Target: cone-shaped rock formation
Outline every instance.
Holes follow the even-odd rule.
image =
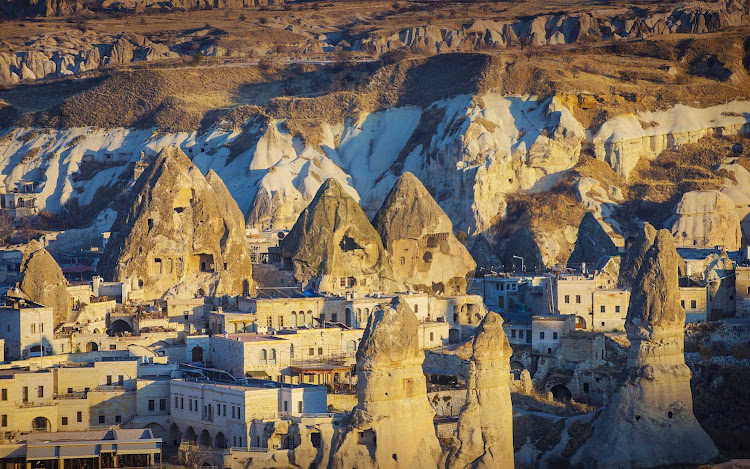
[[[469,365],[467,385],[467,398],[459,417],[457,433],[457,445],[449,450],[446,461],[446,469],[462,469],[467,467],[486,468],[512,468],[514,464],[513,431],[513,415],[509,384],[510,369],[509,364],[512,351],[502,326],[504,320],[498,314],[488,313],[480,324],[473,342],[473,353]]]
[[[292,229],[281,244],[282,257],[291,260],[297,280],[305,284],[313,284],[323,292],[339,292],[350,289],[366,292],[373,291],[390,292],[396,289],[390,262],[380,237],[359,205],[335,179],[329,179],[322,184],[311,203],[300,215]]]
[[[434,413],[426,397],[426,383],[422,368],[424,356],[418,344],[418,321],[413,311],[401,298],[395,298],[385,310],[375,311],[370,317],[357,353],[358,403],[354,409],[349,422],[341,428],[334,438],[331,465],[334,469],[367,468],[436,468],[441,454],[441,450],[433,424]]]
[[[629,468],[705,463],[718,453],[716,447],[697,421],[693,413],[690,383],[691,373],[685,362],[683,353],[685,313],[680,304],[678,285],[678,264],[680,260],[671,235],[666,229],[657,233],[654,244],[648,249],[634,283],[625,326],[630,345],[626,367],[623,373],[624,382],[614,395],[610,403],[593,423],[594,432],[572,462],[592,467]]]
[[[454,235],[452,223],[418,178],[409,172],[404,172],[389,193],[373,220],[373,225],[380,235],[391,257],[395,277],[398,282],[406,284],[417,290],[431,293],[452,295],[466,293],[466,276],[475,270],[476,264],[466,248]]]
[[[20,275],[18,287],[29,300],[53,308],[55,326],[68,320],[71,312],[71,297],[66,288],[67,283],[59,266],[53,257],[46,250],[40,242],[34,240],[27,244],[20,269]]]
[[[623,288],[631,288],[639,271],[647,252],[654,242],[657,232],[655,228],[647,222],[640,225],[636,239],[626,252],[622,257],[618,281],[618,285]]]
[[[102,271],[105,277],[119,281],[129,281],[134,289],[143,288],[145,299],[165,296],[190,297],[196,294],[215,295],[239,295],[251,293],[253,289],[250,260],[245,239],[243,215],[218,175],[212,172],[206,178],[183,152],[175,148],[167,147],[140,177],[113,226],[113,234],[106,247],[102,261]]]
[[[603,256],[610,256],[618,254],[618,250],[609,236],[595,217],[592,212],[587,212],[579,225],[577,238],[574,249],[569,258],[568,263],[569,267],[576,268],[585,263],[592,266]]]
[[[537,243],[532,233],[525,227],[521,227],[513,235],[506,244],[502,259],[504,270],[509,272],[518,271],[534,272],[539,273],[543,272],[545,267],[541,252]],[[519,259],[516,257],[521,257],[523,262]]]

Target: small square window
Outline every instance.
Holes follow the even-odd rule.
[[[100,424],[104,424],[105,422],[105,417],[104,415],[100,415],[98,418],[99,425]]]
[[[558,334],[557,332],[553,332],[553,338],[554,340],[558,339]]]
[[[607,312],[606,311],[606,307],[605,305],[601,305],[600,310],[603,313]]]
[[[66,417],[62,417],[61,420],[61,424],[65,426],[66,425],[68,425],[68,418]]]
[[[115,417],[115,421],[116,423],[120,423],[122,420],[121,416],[120,415],[116,415]]]
[[[615,307],[615,312],[618,313],[620,312],[620,307],[621,306],[617,305]]]
[[[80,411],[78,411],[76,415],[76,418],[77,422],[81,423],[83,419],[82,418],[82,412]]]

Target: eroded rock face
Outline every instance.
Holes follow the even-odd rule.
[[[358,402],[347,424],[334,436],[333,449],[330,467],[336,469],[388,467],[393,468],[436,468],[441,454],[441,448],[436,436],[433,424],[434,413],[426,397],[426,384],[422,369],[423,355],[419,348],[417,332],[418,321],[414,313],[404,300],[396,297],[387,309],[372,313],[357,352]]]
[[[467,275],[474,271],[476,264],[466,248],[454,235],[452,222],[432,197],[419,179],[409,172],[404,172],[386,198],[383,205],[373,218],[373,223],[391,257],[395,279],[420,291],[438,294],[456,295],[466,293]]]
[[[446,468],[482,467],[487,468],[512,468],[514,463],[513,436],[513,416],[509,385],[510,373],[509,362],[512,351],[502,327],[503,321],[502,317],[494,313],[489,313],[485,317],[479,327],[473,342],[473,352],[469,365],[466,402],[460,412],[455,446],[449,450],[446,460]]]
[[[625,326],[630,344],[626,366],[623,375],[624,381],[600,416],[594,422],[594,432],[572,462],[594,467],[647,467],[705,463],[719,453],[711,439],[700,426],[693,413],[690,383],[691,373],[684,361],[683,353],[685,312],[680,305],[678,283],[678,266],[680,258],[675,249],[671,233],[661,229],[648,250],[634,282]]]
[[[738,250],[741,246],[742,233],[739,220],[735,212],[735,203],[723,192],[713,191],[694,191],[685,193],[675,209],[676,217],[671,226],[671,231],[678,246],[694,248],[713,248],[718,245],[722,246],[729,251]]]
[[[324,182],[310,204],[300,215],[296,223],[281,244],[282,257],[292,262],[297,280],[325,292],[339,292],[351,289],[364,292],[373,291],[393,292],[396,286],[389,259],[380,237],[358,204],[334,178]]]
[[[587,212],[584,216],[579,226],[577,238],[574,249],[569,258],[567,266],[576,268],[585,263],[591,267],[603,256],[611,256],[616,255],[618,251],[612,240],[595,217],[593,213]]]
[[[53,308],[55,326],[68,320],[72,306],[71,298],[66,288],[67,282],[59,266],[55,260],[38,241],[33,240],[26,247],[20,270],[20,275],[18,287],[25,296],[32,301]]]
[[[156,298],[164,296],[189,297],[196,295],[247,295],[253,290],[250,260],[244,234],[244,217],[219,177],[211,171],[206,178],[183,152],[175,148],[167,147],[140,177],[112,227],[113,234],[106,247],[102,261],[102,271],[105,277],[119,281],[129,281],[134,289],[142,288],[146,298]]]
[[[647,222],[644,222],[639,228],[638,234],[635,240],[622,257],[618,280],[618,287],[631,289],[647,252],[654,242],[657,232],[655,228]]]

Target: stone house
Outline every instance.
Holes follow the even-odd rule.
[[[590,320],[593,309],[593,294],[597,287],[595,279],[591,277],[576,275],[571,275],[567,276],[560,276],[557,281],[556,295],[555,299],[556,309],[557,313],[561,315],[574,315],[576,318],[576,328],[585,330],[590,328]]]
[[[686,323],[706,321],[708,319],[707,302],[707,286],[680,286],[679,288],[681,305],[685,311],[686,315]]]
[[[294,385],[278,383],[262,380],[250,380],[229,384],[191,378],[170,380],[170,425],[167,438],[169,442],[183,441],[214,449],[237,448],[249,448],[266,440],[264,421],[327,412],[327,396],[325,387],[302,384]]]
[[[562,342],[562,338],[575,329],[576,325],[575,316],[571,315],[548,315],[544,316],[532,316],[532,349],[534,353],[545,355],[552,355],[556,353]]]
[[[51,353],[51,345],[54,339],[54,326],[53,309],[18,297],[6,296],[4,305],[0,305],[0,338],[4,340],[4,354],[7,359],[17,359]]]
[[[600,331],[607,331],[624,330],[624,325],[627,314],[630,298],[630,291],[623,289],[597,289],[592,292],[592,307],[591,320],[589,321],[587,330]]]
[[[735,305],[736,315],[739,317],[750,317],[750,266],[745,265],[741,266],[739,265],[735,267]]]

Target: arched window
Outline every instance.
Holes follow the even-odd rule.
[[[276,364],[277,358],[277,353],[275,349],[271,349],[270,353],[270,357],[269,364],[274,365]]]
[[[313,319],[313,315],[311,310],[308,310],[306,314],[306,324],[311,325],[312,325]]]
[[[290,346],[290,358],[294,358],[294,346],[292,343]]]
[[[263,365],[267,364],[267,351],[264,349],[263,348],[260,352],[260,363]]]

